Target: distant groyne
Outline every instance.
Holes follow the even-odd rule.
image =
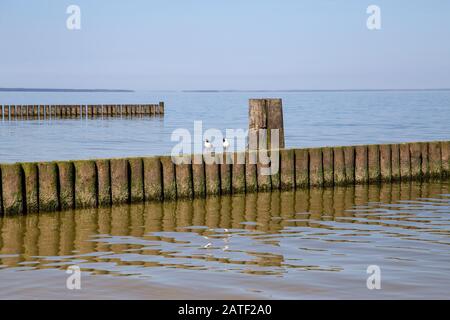
[[[7,214],[64,210],[76,208],[90,208],[148,201],[164,201],[224,194],[251,193],[263,191],[301,189],[368,184],[447,179],[450,175],[450,141],[437,141],[394,144],[368,145],[298,149],[279,149],[279,171],[272,175],[262,175],[260,170],[266,166],[248,160],[257,153],[253,151],[219,154],[214,155],[218,159],[231,159],[232,163],[228,161],[205,162],[204,156],[200,156],[201,162],[175,164],[170,156],[164,156],[129,158],[6,164],[0,165],[0,213]],[[246,158],[244,163],[233,162],[237,157]],[[187,155],[182,157],[191,158],[195,155]]]
[[[164,115],[164,102],[160,102],[157,104],[107,104],[97,105],[86,104],[80,105],[1,105],[0,118],[5,119],[16,119],[20,120],[33,119],[72,118],[97,117],[137,116],[145,116]]]

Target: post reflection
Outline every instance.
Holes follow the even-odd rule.
[[[395,229],[400,234],[407,229],[419,229],[421,221],[408,220],[411,214],[398,214],[406,205],[413,206],[414,201],[431,201],[434,206],[440,195],[449,193],[449,183],[402,183],[325,189],[317,188],[287,192],[275,192],[225,196],[174,202],[138,204],[85,210],[0,217],[0,263],[3,267],[64,268],[67,262],[99,263],[99,267],[91,270],[98,273],[108,273],[103,264],[112,263],[118,266],[169,266],[179,268],[202,268],[207,261],[215,269],[214,263],[261,267],[260,269],[246,268],[241,272],[255,273],[278,272],[273,268],[290,264],[278,250],[267,250],[268,246],[279,247],[284,237],[289,237],[293,232],[298,235],[307,230],[321,230],[323,236],[351,222],[357,229],[364,225],[377,225]],[[263,239],[261,235],[275,235]],[[192,259],[190,263],[182,262],[188,258]],[[310,231],[310,235],[318,236]]]

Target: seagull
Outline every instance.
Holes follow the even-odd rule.
[[[211,150],[212,149],[212,145],[207,138],[204,143],[204,146],[207,152]]]
[[[223,138],[223,148],[225,151],[229,148],[230,144],[228,140],[225,138]]]

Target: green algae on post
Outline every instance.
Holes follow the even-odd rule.
[[[57,162],[59,178],[59,200],[60,206],[62,210],[74,208],[75,204],[75,188],[74,190],[75,180],[74,167],[73,162],[68,161],[66,162]]]
[[[26,204],[26,209],[28,213],[39,212],[39,182],[38,171],[36,163],[22,163],[22,168],[24,175],[25,192]]]
[[[91,208],[97,206],[97,175],[95,162],[90,160],[86,160],[82,161],[74,161],[75,171],[75,204],[77,208]]]
[[[22,192],[23,190],[23,172],[20,164],[2,164],[1,167],[2,193],[3,209],[4,214],[14,214],[23,213],[25,208],[25,200]]]
[[[281,189],[286,190],[295,188],[295,153],[293,149],[284,149],[280,151],[280,181]]]
[[[163,188],[164,199],[171,200],[176,199],[177,191],[175,169],[174,165],[170,156],[164,156],[159,158],[162,166]]]
[[[202,154],[194,154],[192,157],[192,173],[193,187],[193,191],[194,197],[203,197],[206,195],[205,174],[205,169]]]
[[[52,162],[45,163],[38,163],[39,181],[39,211],[57,211],[59,208],[58,181],[58,169],[56,163]]]
[[[176,182],[176,186],[177,198],[183,199],[189,198],[187,199],[193,198],[192,172],[191,161],[191,157],[188,155],[182,156],[176,158],[177,163],[175,168]]]
[[[162,178],[162,170],[161,163],[159,157],[149,157],[143,159],[144,173],[144,195],[146,201],[159,201],[163,199]]]
[[[98,199],[98,206],[108,206],[112,204],[111,197],[111,182],[110,161],[107,159],[100,159],[95,161],[97,170],[97,177]]]
[[[314,187],[320,187],[324,185],[323,165],[322,158],[322,149],[320,148],[312,148],[310,149],[309,150],[309,169],[310,185]]]
[[[296,179],[295,183],[297,188],[305,188],[309,186],[309,158],[308,149],[295,149],[295,179]]]
[[[130,198],[129,191],[129,170],[128,163],[127,159],[110,159],[111,181],[111,186],[112,204],[119,204],[128,203]]]
[[[245,153],[243,152],[237,152],[233,154],[232,177],[232,192],[236,194],[241,193],[245,193],[246,188],[245,161]]]
[[[143,163],[142,158],[132,158],[128,159],[130,171],[130,198],[131,202],[140,202],[144,201],[144,182],[143,167]]]

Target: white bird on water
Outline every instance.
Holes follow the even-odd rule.
[[[223,147],[224,151],[225,151],[229,148],[230,144],[228,140],[225,138],[223,138]]]

